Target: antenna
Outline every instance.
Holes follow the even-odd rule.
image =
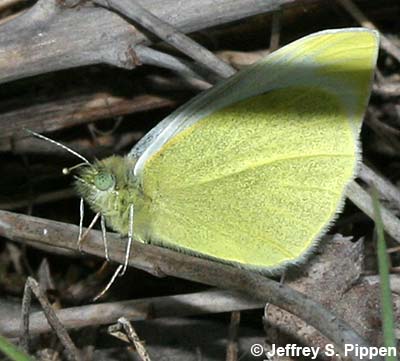
[[[84,161],[86,164],[91,165],[91,163],[84,157],[75,151],[68,147],[58,142],[40,134],[30,130],[26,128],[24,128],[24,130],[36,137],[42,139],[58,146],[72,154]]]
[[[65,175],[67,175],[71,173],[71,171],[82,166],[86,166],[91,164],[84,163],[80,163],[72,167],[68,168],[63,168],[62,173]]]

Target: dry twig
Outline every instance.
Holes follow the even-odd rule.
[[[210,51],[197,43],[166,22],[151,13],[134,0],[94,0],[96,4],[111,8],[123,14],[132,20],[138,23],[146,29],[157,35],[158,37],[198,62],[212,72],[223,78],[233,75],[235,71],[231,66],[219,59]]]
[[[228,341],[227,344],[226,361],[238,361],[238,347],[237,340],[240,321],[240,313],[239,311],[235,311],[231,313],[231,319],[229,329]]]
[[[142,361],[151,361],[150,357],[147,351],[144,346],[144,344],[139,338],[135,330],[129,321],[124,317],[120,317],[117,324],[118,325],[110,326],[109,329],[110,334],[115,335],[115,336],[133,344],[137,353]],[[124,337],[120,335],[121,331],[121,327],[125,333]]]
[[[347,197],[370,218],[374,220],[374,215],[372,205],[372,199],[368,192],[367,192],[359,185],[353,181],[348,186],[346,193]],[[383,219],[384,227],[385,231],[391,236],[398,242],[400,242],[400,221],[392,212],[382,205],[381,204],[382,221]]]
[[[382,197],[396,205],[397,209],[400,210],[400,193],[399,189],[383,176],[379,174],[371,168],[364,164],[363,163],[360,171],[359,176],[364,182],[370,185],[373,185],[378,191],[381,197]]]
[[[65,348],[67,357],[71,361],[81,361],[82,359],[78,349],[77,349],[64,326],[57,317],[55,312],[47,298],[39,286],[39,284],[33,278],[29,277],[27,278],[22,305],[22,313],[21,336],[20,343],[23,349],[28,350],[29,340],[29,322],[31,299],[31,293],[33,293],[39,301],[42,307],[47,320]]]
[[[264,302],[255,300],[251,297],[233,291],[211,290],[206,291],[186,294],[141,299],[135,300],[96,304],[67,308],[56,311],[56,315],[60,321],[67,329],[106,324],[117,322],[118,318],[122,315],[132,321],[136,321],[166,317],[184,317],[205,314],[261,308],[264,306]],[[33,335],[48,332],[52,329],[47,321],[44,312],[40,311],[31,314],[30,319],[30,334]],[[0,326],[0,333],[8,337],[15,337],[19,336],[20,328],[20,320],[10,315],[9,318],[3,317]]]

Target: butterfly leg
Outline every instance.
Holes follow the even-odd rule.
[[[105,222],[105,218],[102,214],[101,216],[101,224],[102,236],[104,247],[105,253],[105,257],[108,262],[110,261],[109,257],[108,248],[107,238]]]
[[[281,275],[279,283],[282,284],[284,283],[286,276],[286,271],[284,270]],[[264,308],[264,319],[267,320],[267,313],[270,303],[266,303],[265,307]]]
[[[77,246],[80,252],[82,252],[82,244],[85,239],[90,231],[93,227],[96,222],[100,216],[101,215],[100,212],[96,214],[89,226],[83,234],[81,236],[81,223],[80,225],[80,229],[79,236],[77,244]]]
[[[131,248],[133,237],[133,225],[134,211],[134,207],[132,203],[129,208],[129,225],[128,242],[125,255],[125,259],[124,264],[119,265],[106,286],[98,295],[94,297],[93,301],[97,300],[101,297],[109,290],[111,286],[115,281],[117,276],[123,276],[126,271],[128,265]],[[106,251],[106,256],[107,258],[108,251]],[[105,237],[103,237],[104,241]],[[105,242],[105,246],[106,248],[106,244]],[[103,225],[102,228],[103,230]]]
[[[98,212],[95,216],[85,233],[83,235],[83,230],[84,208],[84,201],[82,197],[80,200],[80,215],[79,228],[78,243],[77,241],[79,251],[83,252],[82,251],[82,244],[88,233],[93,227],[99,216],[101,216],[101,223],[102,237],[104,245],[105,253],[105,257],[107,261],[110,261],[109,257],[107,241],[106,233],[105,220],[104,216]]]
[[[129,208],[129,222],[128,241],[125,256],[124,266],[120,274],[121,277],[126,271],[128,265],[131,248],[133,236],[133,230],[134,210],[134,206],[132,203]]]
[[[81,252],[80,244],[82,239],[83,228],[84,210],[84,200],[81,196],[80,201],[80,216],[79,227],[78,242],[78,247]]]
[[[116,277],[122,274],[121,271],[124,266],[123,265],[119,265],[116,270],[113,274],[110,280],[104,289],[92,299],[94,300],[92,301],[96,301],[101,297],[109,290],[111,286],[115,281]]]

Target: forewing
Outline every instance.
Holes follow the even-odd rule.
[[[244,99],[276,89],[291,86],[319,86],[329,90],[337,95],[346,105],[349,116],[349,121],[353,123],[354,132],[357,137],[363,111],[368,100],[373,70],[376,62],[378,37],[377,32],[361,28],[328,30],[313,34],[298,40],[282,48],[210,89],[202,93],[178,109],[152,129],[132,150],[129,155],[138,159],[134,172],[140,177],[148,159],[162,148],[164,144],[180,132],[218,110]]]

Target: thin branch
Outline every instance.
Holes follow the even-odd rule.
[[[169,275],[215,286],[226,289],[230,289],[245,293],[263,302],[269,302],[297,316],[318,330],[337,345],[338,349],[343,352],[345,344],[357,344],[368,347],[368,343],[346,323],[316,302],[298,292],[259,274],[208,260],[187,255],[164,248],[133,242],[132,249],[132,255],[129,261],[130,265],[157,275]],[[36,242],[76,250],[76,237],[79,231],[78,227],[62,223],[5,211],[0,211],[0,235],[12,240]],[[88,253],[102,257],[104,253],[101,231],[91,231],[87,238],[84,249]],[[125,246],[121,239],[113,233],[109,233],[107,237],[110,245],[110,258],[121,264],[124,262]],[[356,354],[351,354],[352,360],[358,360]],[[377,356],[374,360],[381,360]]]
[[[35,295],[44,311],[47,320],[65,348],[68,359],[72,361],[78,361],[82,360],[79,350],[75,346],[63,324],[59,321],[53,308],[44,293],[39,286],[39,284],[33,278],[29,277],[26,282],[22,306],[22,317],[21,344],[26,350],[28,346],[29,334],[29,319],[31,299],[31,292]]]
[[[346,192],[347,197],[361,210],[369,217],[374,220],[374,214],[372,206],[372,199],[368,192],[363,189],[360,185],[353,181],[349,185]],[[382,221],[383,219],[384,227],[385,231],[391,236],[398,242],[400,242],[400,220],[391,212],[385,207],[381,204]]]
[[[367,113],[364,119],[364,123],[373,130],[377,137],[380,142],[386,146],[382,148],[391,148],[392,153],[397,154],[400,150],[400,144],[399,137],[400,133],[397,129],[386,122],[381,121],[376,114],[372,111],[367,109]],[[378,152],[384,151],[378,148],[374,150]]]
[[[192,64],[179,58],[150,48],[142,45],[136,45],[135,51],[140,61],[144,63],[149,65],[153,65],[166,68],[167,69],[172,70],[179,74],[181,74],[185,77],[189,77],[202,80],[206,79],[210,80],[208,84],[213,83],[217,81],[216,77],[206,74],[199,68],[198,70],[195,64]],[[199,76],[203,74],[203,77]]]
[[[396,97],[400,96],[400,84],[399,82],[395,82],[391,83],[390,82],[382,83],[378,82],[378,84],[374,84],[373,87],[373,92],[381,95],[387,97]]]
[[[134,0],[93,0],[96,4],[113,9],[121,13],[151,32],[157,35],[158,37],[201,64],[212,72],[223,78],[227,78],[235,73],[235,69],[215,56],[212,52],[200,45],[188,37],[168,23],[162,20],[143,7]]]
[[[364,164],[363,163],[360,171],[359,176],[364,182],[370,185],[373,185],[378,191],[380,195],[390,202],[396,205],[397,209],[400,210],[400,192],[398,188],[387,179],[383,176],[379,174],[371,168]]]
[[[158,91],[175,91],[188,90],[197,92],[211,88],[211,84],[202,80],[195,78],[184,78],[177,76],[168,76],[168,77],[156,74],[150,74],[146,75],[145,79],[149,81],[152,87],[154,86]]]
[[[29,285],[26,281],[22,300],[21,313],[22,317],[19,323],[19,345],[25,352],[29,352],[29,334],[30,314],[30,310],[32,299],[32,291]]]
[[[118,319],[118,324],[123,328],[128,339],[134,346],[137,353],[142,361],[151,361],[150,357],[145,347],[144,346],[144,342],[140,341],[140,340],[135,330],[129,321],[124,317],[122,317]]]
[[[238,343],[237,341],[240,322],[240,311],[236,311],[231,313],[231,318],[229,328],[228,342],[227,343],[226,361],[238,361]]]

